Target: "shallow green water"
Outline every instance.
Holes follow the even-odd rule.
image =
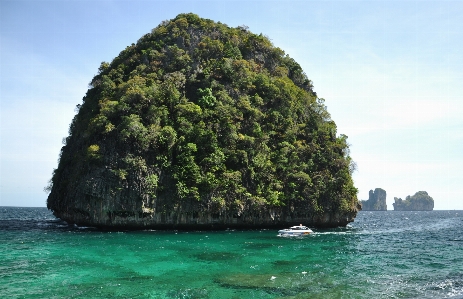
[[[463,298],[463,211],[405,212],[361,212],[354,223],[347,228],[327,230],[314,230],[315,234],[302,238],[282,238],[274,231],[169,232],[157,231],[127,232],[105,232],[69,227],[53,218],[46,209],[0,208],[0,297],[23,298],[373,298]]]

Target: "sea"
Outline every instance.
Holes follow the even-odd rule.
[[[276,230],[168,231],[149,230],[143,231],[102,231],[89,227],[70,226],[56,218],[45,208],[0,207],[0,298],[180,298],[184,299],[229,298],[292,298],[463,298],[463,211],[436,211],[418,212],[392,211],[360,212],[354,222],[343,228],[329,229],[315,229],[313,234],[303,237],[278,237]]]

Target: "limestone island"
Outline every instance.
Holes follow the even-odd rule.
[[[369,191],[369,199],[367,200],[362,200],[361,202],[362,206],[362,210],[367,211],[387,211],[386,196],[386,191],[380,188],[376,188],[374,191],[372,190]]]
[[[250,32],[246,26],[232,28],[222,23],[201,18],[194,14],[180,14],[174,19],[165,21],[125,49],[109,63],[102,62],[69,127],[69,135],[64,141],[58,165],[54,171],[48,187],[47,207],[59,218],[71,224],[113,229],[204,229],[285,227],[302,224],[313,227],[333,227],[344,226],[353,221],[360,207],[352,177],[355,166],[349,155],[347,136],[337,134],[337,127],[300,65],[263,35]]]
[[[393,202],[394,210],[399,211],[432,211],[434,207],[434,201],[432,197],[430,197],[426,191],[418,191],[412,196],[408,195],[405,200],[395,197],[394,198],[395,204]]]

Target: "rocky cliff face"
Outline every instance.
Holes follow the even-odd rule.
[[[376,188],[374,191],[372,190],[369,191],[369,199],[367,200],[362,200],[361,202],[362,206],[362,210],[367,211],[385,211],[387,210],[386,197],[386,191],[380,188]]]
[[[52,177],[47,205],[56,216],[68,222],[81,225],[116,228],[163,228],[198,229],[236,227],[271,227],[303,223],[312,226],[329,227],[344,226],[355,218],[359,207],[352,176],[353,167],[345,135],[337,136],[335,124],[299,65],[279,48],[275,48],[265,36],[253,34],[243,27],[234,28],[189,14],[183,14],[172,20],[164,22],[123,51],[110,63],[102,63],[70,126],[69,133],[61,152],[59,164]]]
[[[430,197],[426,191],[418,191],[412,196],[408,195],[405,200],[396,197],[394,198],[395,202],[393,204],[394,210],[401,211],[432,211],[434,207],[434,201],[432,197]]]

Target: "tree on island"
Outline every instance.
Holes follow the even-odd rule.
[[[203,227],[264,226],[303,222],[308,225],[337,227],[353,221],[358,209],[357,191],[351,177],[355,166],[349,154],[347,136],[337,134],[337,129],[322,99],[313,90],[313,86],[299,64],[262,34],[253,34],[244,27],[232,28],[192,14],[180,14],[175,19],[164,22],[124,50],[110,63],[102,63],[69,128],[69,134],[61,151],[59,164],[51,179],[47,204],[57,217],[72,223],[95,226],[150,227]]]
[[[408,195],[404,201],[400,198],[394,197],[395,204],[393,202],[394,210],[401,211],[432,211],[434,207],[434,201],[432,197],[430,197],[426,191],[418,191],[412,196]]]
[[[361,202],[362,206],[362,210],[367,211],[385,211],[387,210],[386,199],[386,191],[380,188],[376,188],[375,191],[371,190],[369,192],[369,199],[367,200],[362,200]]]

